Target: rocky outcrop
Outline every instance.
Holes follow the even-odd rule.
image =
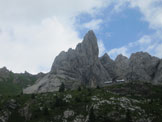
[[[126,76],[129,81],[139,81],[152,82],[155,76],[155,75],[157,68],[158,65],[160,60],[159,59],[159,58],[152,56],[145,52],[138,52],[133,54],[132,54],[129,60],[129,71]]]
[[[6,82],[8,78],[9,80],[10,77],[10,71],[5,67],[1,68],[0,69],[0,82]]]
[[[133,81],[146,82],[159,83],[161,74],[160,76],[161,69],[159,63],[160,63],[160,59],[156,57],[152,56],[145,52],[137,52],[132,54],[129,59],[126,57],[122,55],[118,55],[116,59],[115,58],[116,71],[117,79],[125,79],[127,81]]]
[[[154,80],[153,80],[155,84],[160,84],[158,83],[162,84],[162,58],[159,62],[159,63],[156,68],[157,68],[157,69],[154,75]]]
[[[126,81],[126,74],[128,73],[129,67],[129,59],[121,54],[117,56],[115,60],[116,70],[116,75],[118,79],[125,79]]]
[[[88,87],[95,87],[98,85],[102,86],[103,84],[104,86],[104,81],[111,79],[108,73],[103,66],[100,61],[98,57],[99,51],[96,37],[93,31],[89,31],[85,36],[83,40],[83,42],[78,44],[75,49],[71,49],[71,48],[66,52],[62,51],[55,59],[50,72],[42,79],[36,84],[24,90],[25,93],[36,93],[53,91],[57,91],[62,82],[65,84],[66,89],[74,89],[81,85],[84,85]]]
[[[109,57],[107,53],[105,53],[100,59],[101,62],[103,66],[107,71],[113,81],[114,80],[118,78],[116,77],[118,77],[116,72],[117,68],[117,66],[115,62]]]
[[[29,121],[31,119],[32,115],[32,113],[30,111],[30,105],[33,103],[28,103],[24,105],[23,108],[19,109],[18,113],[23,117],[25,118],[25,120]]]

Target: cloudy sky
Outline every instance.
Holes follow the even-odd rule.
[[[97,36],[100,52],[100,57],[103,53],[107,53],[114,59],[120,53],[129,57],[131,53],[139,51],[145,51],[155,56],[162,58],[162,0],[0,0],[0,67],[6,66],[9,69],[15,72],[24,72],[25,70],[32,73],[44,72],[48,72],[55,58],[62,50],[66,50],[71,47],[74,48],[78,42],[81,42],[84,35],[89,29],[93,29]]]

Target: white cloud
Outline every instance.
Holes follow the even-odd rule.
[[[161,57],[162,57],[162,42],[160,45],[159,43],[155,49],[155,52],[156,56]]]
[[[119,0],[117,1],[113,1],[115,5],[114,4],[113,12],[119,12],[123,10],[123,9],[127,7],[127,5],[129,2],[129,0]]]
[[[144,35],[138,40],[137,41],[128,43],[128,44],[121,47],[112,49],[109,51],[108,52],[108,53],[110,56],[111,57],[114,59],[117,55],[122,54],[128,57],[130,56],[132,52],[136,52],[140,51],[149,52],[150,54],[161,58],[162,56],[162,44],[161,40],[159,41],[160,40],[156,40],[158,35],[156,34],[152,35]]]
[[[162,57],[160,52],[161,47],[160,46],[162,38],[161,36],[162,30],[162,7],[161,0],[149,0],[145,1],[139,0],[120,0],[118,1],[108,0],[57,0],[18,0],[0,0],[0,52],[0,67],[6,66],[15,72],[22,72],[25,70],[34,73],[41,71],[48,72],[56,55],[62,50],[66,50],[70,47],[75,47],[76,44],[81,41],[75,28],[75,19],[79,14],[83,13],[87,13],[92,16],[94,16],[99,13],[102,8],[115,3],[114,10],[118,12],[125,8],[125,7],[138,8],[143,15],[143,20],[148,22],[151,28],[156,29],[156,34],[149,35],[145,35],[135,42],[121,47],[122,48],[116,48],[109,51],[109,54],[114,57],[118,54],[122,53],[122,54],[127,56],[131,53],[129,51],[133,48],[139,47],[144,50],[152,52],[153,50],[154,55]],[[104,20],[98,19],[94,19],[87,23],[83,26],[89,29],[99,29],[101,24]],[[106,50],[101,40],[99,43],[100,55],[102,55]]]
[[[15,1],[7,0],[0,0],[0,33],[0,67],[5,66],[14,71],[15,72],[22,72],[26,70],[32,73],[36,73],[40,71],[44,71],[45,72],[49,71],[53,61],[60,51],[66,50],[70,47],[74,48],[77,43],[81,41],[78,35],[78,33],[75,29],[74,25],[75,21],[75,17],[82,13],[87,13],[91,15],[97,14],[101,8],[106,6],[108,4],[107,0],[67,0],[69,1],[63,0],[45,0],[47,1],[41,0],[13,0]]]
[[[19,20],[19,22],[28,21],[32,20],[31,21],[33,24],[33,21],[41,20],[52,16],[56,16],[60,18],[65,18],[74,17],[80,13],[89,13],[91,14],[96,12],[96,10],[106,5],[106,0],[67,0],[45,0],[47,1],[41,0],[13,0],[15,1],[7,0],[0,0],[0,14],[1,22],[3,19],[6,23],[7,20],[10,24],[11,22],[10,18],[12,21],[17,23],[17,20]]]
[[[158,29],[162,30],[162,2],[161,0],[144,0],[146,1],[142,0],[120,0],[112,2],[115,4],[113,9],[115,12],[119,12],[123,10],[123,9],[128,7],[131,8],[138,8],[139,10],[143,15],[143,16],[142,20],[147,21],[149,23],[150,27],[154,29]]]
[[[140,21],[144,21],[148,22],[150,28],[155,30],[156,32],[152,34],[148,35],[144,35],[138,40],[134,42],[132,42],[119,48],[116,48],[109,51],[109,52],[113,57],[117,55],[119,53],[117,52],[123,51],[123,53],[125,53],[129,54],[133,51],[140,51],[140,50],[149,52],[150,53],[153,55],[160,57],[162,57],[162,49],[161,51],[162,45],[161,47],[162,41],[162,34],[161,36],[162,30],[162,1],[160,0],[145,0],[147,1],[139,0],[120,0],[116,2],[115,3],[114,11],[117,12],[119,12],[123,10],[123,8],[129,7],[130,8],[138,8],[140,12],[141,12],[143,16]]]
[[[128,51],[127,47],[123,47],[119,48],[115,48],[109,51],[108,52],[109,56],[113,59],[115,59],[117,55],[121,54],[128,57],[130,55],[126,52]]]
[[[55,56],[59,54],[59,52],[63,50],[67,50],[70,46],[74,48],[77,43],[81,41],[78,37],[77,32],[76,32],[70,27],[72,26],[64,25],[56,18],[51,18],[53,19],[46,19],[42,21],[41,25],[37,26],[16,26],[13,30],[13,37],[9,36],[9,35],[8,31],[4,32],[3,31],[0,37],[0,42],[4,45],[0,45],[0,54],[1,58],[0,65],[4,65],[8,67],[9,69],[13,69],[15,72],[19,72],[25,70],[35,73],[41,70],[49,70]]]
[[[119,0],[117,1],[113,1],[114,5],[115,4],[113,9],[115,12],[119,12],[123,10],[123,9],[128,7],[131,8],[138,8],[141,13],[143,14],[143,18],[141,18],[145,21],[149,22],[150,27],[156,29],[160,29],[162,30],[162,2],[161,0],[144,0],[146,1],[142,0]]]
[[[137,41],[141,44],[147,44],[151,43],[151,38],[149,36],[145,35],[140,39]]]
[[[87,23],[83,24],[84,27],[89,29],[92,30],[98,30],[100,27],[100,25],[103,21],[100,19],[95,19]]]
[[[131,5],[130,7],[135,8],[135,7],[139,8],[140,12],[142,13],[144,17],[143,18],[144,20],[149,22],[151,28],[157,29],[161,29],[162,31],[162,13],[161,15],[162,11],[162,1],[160,0],[149,0],[145,1],[139,0],[129,0]]]

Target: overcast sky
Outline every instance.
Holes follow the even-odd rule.
[[[84,35],[89,29],[93,29],[97,36],[100,52],[100,56],[107,52],[114,60],[117,55],[121,53],[124,55],[129,57],[131,53],[139,51],[146,51],[153,55],[162,58],[162,0],[0,0],[0,67],[6,66],[6,67],[14,72],[24,72],[25,70],[31,73],[46,72],[50,71],[50,68],[55,58],[62,50],[66,50],[69,48],[74,48],[78,42],[81,42]]]

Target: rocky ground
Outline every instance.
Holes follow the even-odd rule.
[[[65,91],[48,93],[36,94],[25,95],[21,94],[12,96],[6,96],[0,95],[0,122],[162,122],[162,86],[157,86],[146,83],[137,83],[131,83],[125,83],[110,85],[103,88],[95,88],[91,89],[87,88],[80,88],[80,87],[76,90],[69,90]]]

